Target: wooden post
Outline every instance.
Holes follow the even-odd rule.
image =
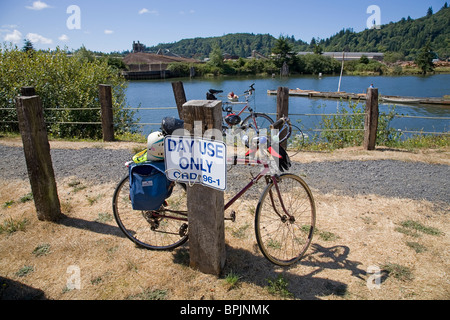
[[[289,88],[285,87],[279,87],[277,91],[277,120],[284,116],[288,117],[289,113]],[[281,143],[281,147],[286,148],[287,146],[287,141],[285,141]],[[280,137],[280,139],[284,137],[283,133]]]
[[[180,118],[182,119],[182,112],[183,104],[185,104],[187,102],[184,88],[183,84],[184,83],[180,81],[178,82],[173,82],[172,85],[173,90],[177,107]]]
[[[35,88],[33,87],[22,87],[21,90],[21,96],[35,96],[36,94]]]
[[[224,215],[224,191],[215,190],[201,185],[195,185],[187,188],[187,202],[188,210],[190,266],[204,273],[211,274],[219,276],[225,264],[226,255],[225,248]],[[202,135],[206,130],[217,129],[218,135],[215,139],[221,139],[222,135],[221,131],[222,125],[222,101],[193,100],[188,102],[183,105],[183,118],[185,122],[185,130],[188,130],[191,135],[195,134],[197,136]]]
[[[365,123],[364,146],[364,150],[375,150],[378,125],[379,108],[378,107],[378,89],[374,88],[369,88],[367,92],[366,105],[366,110]]]
[[[108,142],[114,141],[113,113],[112,102],[112,87],[109,85],[99,84],[99,96],[101,107],[102,128],[103,136],[103,141]]]
[[[28,174],[30,182],[37,214],[39,220],[44,221],[56,221],[61,217],[60,202],[58,196],[50,152],[50,147],[43,115],[43,110],[41,101],[39,97],[35,95],[27,97],[17,97],[16,102],[16,107],[19,124],[19,128],[21,133]],[[21,91],[31,93],[30,89],[28,88]]]

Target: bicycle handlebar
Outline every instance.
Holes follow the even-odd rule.
[[[291,122],[289,118],[283,116],[269,127],[271,130],[275,129],[279,129],[277,136],[279,138],[281,137],[278,142],[280,143],[285,141],[285,140],[289,139],[292,133],[292,126]],[[284,131],[288,131],[283,135],[285,136],[282,136]]]
[[[270,144],[274,142],[278,143],[278,144],[283,142],[288,139],[289,139],[292,133],[292,125],[290,119],[287,117],[282,117],[276,122],[269,126],[270,130],[279,129],[278,133],[276,135],[267,137],[268,136],[258,136],[254,137],[251,141],[253,145],[257,146],[261,144]],[[243,141],[246,146],[249,147],[249,142],[247,134],[243,137]]]
[[[250,89],[245,91],[244,93],[251,93],[255,91],[254,85],[256,84],[254,82],[251,86],[250,84]]]
[[[211,95],[211,99],[207,99],[210,100],[211,100],[215,99],[217,94],[222,93],[223,93],[223,90],[209,89],[207,95]],[[248,90],[244,91],[244,94],[249,94],[251,95],[255,90],[254,85],[256,84],[254,83],[249,86],[251,88]]]

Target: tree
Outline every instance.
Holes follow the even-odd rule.
[[[434,70],[434,66],[433,61],[434,55],[431,49],[430,41],[428,41],[426,45],[425,45],[417,56],[415,62],[422,71],[424,75],[428,72],[432,72]]]
[[[359,63],[366,64],[366,65],[370,62],[368,57],[364,55],[362,55],[359,61]]]
[[[94,62],[95,60],[95,54],[91,51],[87,49],[83,44],[79,49],[75,51],[74,56],[81,60],[84,60],[88,62]]]
[[[314,54],[321,55],[323,54],[323,49],[321,45],[315,44],[314,47]]]
[[[275,45],[271,52],[276,55],[277,55],[277,57],[275,61],[276,67],[281,68],[285,62],[289,65],[290,64],[292,55],[293,48],[286,37],[282,36],[280,36],[275,43]]]
[[[215,45],[209,57],[210,57],[210,62],[213,66],[218,67],[222,67],[224,63],[223,55],[221,50],[219,46],[217,45]]]
[[[115,133],[120,134],[127,132],[132,132],[138,128],[133,125],[134,113],[128,109],[125,95],[127,82],[116,70],[108,66],[106,59],[97,59],[92,62],[69,55],[67,51],[58,48],[50,52],[42,51],[36,51],[32,54],[24,52],[16,47],[5,47],[0,52],[0,106],[8,110],[0,110],[0,131],[18,131],[17,117],[15,105],[15,99],[20,93],[20,88],[30,86],[34,87],[46,109],[45,116],[48,132],[59,137],[72,137],[98,139],[102,137],[102,126],[79,124],[86,122],[101,122],[98,85],[104,82],[113,86],[113,108]]]
[[[23,52],[35,51],[35,50],[31,41],[27,39],[24,39],[24,45],[22,49]]]
[[[427,17],[428,17],[433,15],[433,11],[432,7],[429,7],[427,11]]]

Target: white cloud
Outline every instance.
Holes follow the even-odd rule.
[[[29,40],[33,43],[50,44],[54,43],[53,42],[53,40],[51,39],[46,38],[41,35],[34,33],[28,33],[26,37]]]
[[[44,2],[37,0],[39,1],[34,1],[32,6],[26,6],[27,9],[34,10],[42,10],[50,7],[49,5]]]
[[[22,39],[22,33],[20,31],[16,30],[15,29],[12,33],[8,34],[4,37],[4,41],[8,42],[17,43],[21,41]]]
[[[104,33],[107,34],[112,34],[115,32],[113,30],[109,30],[108,29],[104,30]]]
[[[67,42],[69,39],[70,38],[66,35],[65,34],[61,35],[58,39],[61,41]]]
[[[188,12],[184,11],[180,11],[179,13],[180,15],[184,15],[189,13],[190,14],[194,14],[195,12],[195,10],[191,10],[193,9],[189,10]]]
[[[138,15],[147,14],[152,14],[157,15],[160,13],[156,10],[149,10],[146,8],[141,9],[138,13],[140,14]]]
[[[14,29],[18,28],[18,25],[14,25],[10,24],[11,25],[2,25],[1,28],[10,29]]]

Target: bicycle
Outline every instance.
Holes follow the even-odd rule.
[[[313,194],[305,181],[296,175],[288,173],[278,174],[271,169],[273,162],[260,158],[242,157],[234,156],[230,160],[237,164],[256,165],[263,165],[262,170],[247,185],[225,204],[224,211],[226,211],[253,186],[264,178],[266,186],[260,197],[256,210],[254,224],[257,243],[263,255],[273,264],[281,266],[289,266],[297,262],[303,257],[311,243],[314,231],[316,218],[316,209]],[[113,208],[114,216],[119,227],[130,240],[142,247],[153,250],[170,250],[179,247],[188,240],[188,218],[186,194],[187,185],[173,182],[171,194],[157,211],[134,211],[131,206],[128,175],[117,185],[113,198]],[[289,128],[289,120],[283,117],[273,125],[283,128],[278,132],[285,132],[285,127]],[[236,221],[236,214],[233,210],[225,220]],[[290,136],[289,132],[283,137],[279,134],[274,138],[282,142]],[[255,144],[261,146],[263,142],[261,137]],[[264,151],[268,153],[271,147]]]
[[[254,82],[249,88],[249,90],[244,91],[245,97],[245,102],[233,101],[227,101],[223,102],[222,110],[228,114],[223,118],[224,124],[222,128],[224,135],[226,134],[226,130],[231,129],[239,125],[239,128],[243,130],[253,129],[259,134],[260,129],[268,129],[269,126],[274,123],[273,119],[269,116],[267,114],[254,112],[254,109],[250,106],[249,101],[253,97],[255,90],[254,86]],[[217,100],[216,94],[223,93],[223,90],[210,89],[207,94],[207,100]],[[237,105],[240,104],[244,104],[244,106],[237,114],[233,112],[233,105]],[[247,110],[251,113],[251,114],[242,121],[241,115]]]

